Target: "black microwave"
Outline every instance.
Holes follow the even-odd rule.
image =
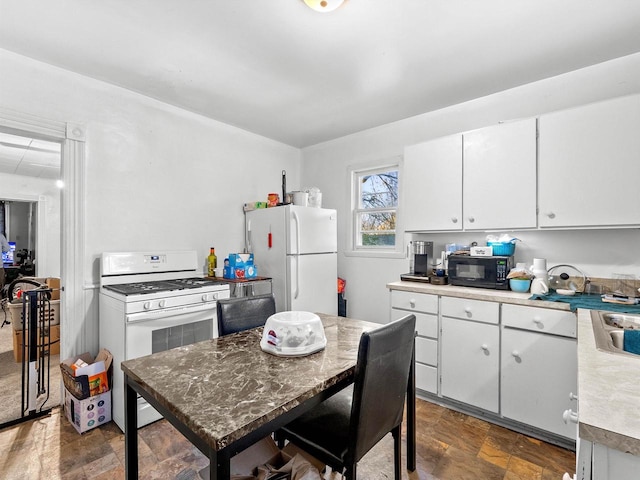
[[[448,258],[448,270],[449,284],[453,285],[508,290],[510,285],[506,277],[514,265],[514,256],[508,256],[473,257],[466,255],[450,255]]]

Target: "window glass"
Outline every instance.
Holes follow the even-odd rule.
[[[398,166],[394,165],[389,167],[362,171],[354,171],[354,206],[354,249],[365,249],[396,250],[396,233],[398,198]]]

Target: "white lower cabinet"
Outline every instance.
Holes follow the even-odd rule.
[[[577,364],[576,339],[561,337],[529,331],[504,328],[502,336],[501,398],[501,412],[503,416],[565,437],[575,439],[576,433],[575,424],[563,421],[563,411],[571,409],[576,410],[576,403],[569,397],[577,392]]]
[[[443,396],[496,413],[499,409],[498,399],[499,385],[499,326],[454,318],[442,317],[441,339],[442,350],[441,359],[441,392]]]
[[[503,417],[512,419],[570,439],[576,440],[575,424],[563,421],[563,413],[567,410],[577,411],[576,397],[577,391],[577,364],[576,315],[568,311],[503,304],[502,309],[501,376],[501,413]]]
[[[495,301],[442,296],[391,290],[391,319],[395,320],[409,313],[416,314],[416,387],[438,397],[446,404],[448,400],[461,409],[463,404],[484,411],[498,422],[503,420],[515,427],[526,425],[564,439],[576,439],[576,424],[564,422],[564,411],[577,411],[577,365],[576,314],[566,310],[509,304]]]
[[[438,296],[434,295],[400,291],[391,291],[391,321],[396,320],[410,313],[416,315],[416,329],[417,335],[415,345],[416,350],[415,354],[416,358],[415,368],[416,384],[417,389],[434,394],[438,394]]]

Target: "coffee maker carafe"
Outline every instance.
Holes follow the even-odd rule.
[[[418,276],[427,276],[429,273],[429,265],[428,260],[433,254],[433,242],[421,241],[411,241],[410,268],[410,274]]]

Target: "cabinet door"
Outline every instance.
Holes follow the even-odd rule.
[[[576,439],[576,425],[570,422],[565,424],[562,417],[565,410],[569,409],[576,410],[576,403],[569,398],[571,393],[577,394],[577,347],[575,339],[561,337],[529,331],[517,330],[505,328],[502,335],[501,398],[501,411],[504,416],[568,438]]]
[[[402,184],[402,201],[405,230],[410,231],[441,230],[462,230],[462,135],[458,134],[437,139],[405,148]]]
[[[539,204],[540,208],[539,223],[541,227],[593,226],[640,225],[640,191],[638,184],[640,173],[640,95],[634,95],[541,116],[539,120]]]
[[[441,394],[446,397],[466,403],[493,412],[498,413],[499,385],[499,329],[497,325],[486,324],[451,318],[442,318],[441,339]]]
[[[525,119],[496,125],[463,134],[464,151],[463,176],[464,191],[463,198],[464,214],[464,229],[499,229],[536,227],[537,216],[536,179],[536,119]]]

